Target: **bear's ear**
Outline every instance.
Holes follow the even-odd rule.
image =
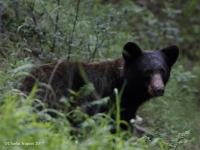
[[[122,54],[125,60],[128,61],[134,60],[136,58],[142,54],[142,52],[140,48],[134,43],[133,42],[130,42],[126,43],[123,49],[123,50]]]
[[[165,54],[166,58],[166,60],[169,66],[172,67],[172,66],[176,61],[178,57],[179,53],[179,48],[175,45],[171,46],[170,46],[161,50],[161,52]]]

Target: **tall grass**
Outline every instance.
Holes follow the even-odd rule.
[[[160,150],[170,149],[174,150],[182,148],[190,144],[191,137],[189,137],[190,132],[187,127],[180,126],[173,120],[173,125],[183,129],[182,131],[172,128],[176,131],[175,134],[172,133],[160,128],[166,127],[165,123],[170,120],[165,112],[165,118],[161,118],[158,120],[162,121],[162,124],[158,123],[156,125],[156,118],[148,118],[151,111],[145,112],[147,119],[154,123],[148,123],[152,126],[151,129],[159,129],[154,139],[152,141],[145,136],[141,138],[138,138],[128,131],[121,131],[120,126],[121,121],[120,120],[120,98],[121,92],[119,93],[115,89],[116,99],[116,118],[115,123],[118,131],[114,134],[110,133],[111,126],[110,125],[110,116],[107,114],[97,114],[94,116],[90,117],[86,115],[85,120],[80,127],[72,127],[65,117],[69,114],[60,112],[60,116],[53,118],[44,111],[40,112],[35,111],[35,108],[32,104],[33,98],[37,88],[36,85],[29,96],[27,96],[15,89],[6,91],[2,97],[0,111],[0,117],[1,121],[0,128],[1,132],[0,137],[0,149],[4,150],[11,149],[29,149],[40,150],[47,149],[49,150],[54,149],[85,150],[89,149],[93,150],[104,149],[113,149],[120,150],[122,149],[149,150],[161,149]],[[158,115],[158,111],[164,110],[162,105],[155,104],[155,106],[151,106],[154,115]],[[74,112],[80,112],[79,108],[75,108]],[[179,116],[174,116],[174,118],[182,118]],[[149,108],[143,109],[147,111]],[[186,132],[180,133],[185,130]]]

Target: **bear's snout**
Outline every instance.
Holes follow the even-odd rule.
[[[162,78],[160,74],[156,74],[152,75],[148,89],[148,93],[152,96],[163,96],[165,87],[164,86]]]
[[[154,92],[156,95],[157,96],[163,96],[164,92],[164,87],[163,87],[159,86],[161,87],[156,87],[154,91]]]

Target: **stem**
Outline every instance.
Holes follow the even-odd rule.
[[[52,19],[50,14],[48,13],[44,4],[42,4],[44,3],[40,1],[46,14],[47,14],[50,20],[53,24],[55,27],[56,25],[56,23],[54,23],[53,19]],[[56,29],[59,31],[61,35],[63,35],[62,31],[58,28]]]
[[[117,123],[116,130],[117,134],[119,134],[120,128],[121,119],[121,115],[120,104],[122,96],[126,83],[127,82],[125,82],[122,87],[119,94],[118,91],[116,88],[114,90],[116,98],[116,125]]]
[[[68,55],[67,60],[69,61],[71,53],[72,46],[71,45],[73,41],[74,34],[77,22],[79,13],[80,0],[78,0],[76,7],[75,19],[73,23],[72,34],[69,40],[68,47]]]
[[[174,150],[177,150],[179,143],[181,135],[182,134],[179,134],[176,146]]]
[[[98,45],[99,41],[99,35],[96,31],[95,33],[96,35],[96,43],[95,48],[93,52],[90,60],[94,60],[94,58],[96,54],[99,44]]]
[[[37,27],[37,20],[33,12],[34,11],[35,1],[33,1],[30,5],[30,13],[32,17],[35,27]],[[39,41],[39,42],[41,49],[41,54],[43,51],[42,39],[40,35],[40,34],[37,34]],[[41,30],[40,29],[40,31],[41,31]]]
[[[56,18],[55,23],[56,21],[55,25],[55,29],[54,34],[53,43],[52,47],[51,52],[54,52],[55,47],[56,43],[56,38],[55,34],[56,34],[59,28],[58,28],[59,14],[59,8],[57,11]],[[60,0],[57,0],[57,4],[59,7],[60,3]]]
[[[49,91],[51,88],[51,83],[56,72],[59,66],[62,62],[60,59],[59,61],[55,66],[52,72],[47,85],[48,87],[46,90],[44,98],[44,101],[46,101],[49,93]],[[55,94],[54,96],[54,100],[56,100]]]

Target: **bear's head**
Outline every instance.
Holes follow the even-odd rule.
[[[162,96],[164,93],[165,86],[168,81],[170,74],[171,68],[176,61],[178,57],[179,53],[179,49],[176,45],[172,46],[155,51],[146,51],[140,49],[136,44],[132,42],[127,42],[129,43],[126,43],[123,49],[123,53],[122,53],[124,60],[123,77],[126,82],[128,90],[130,91],[134,90],[133,92],[147,97],[149,98],[157,96]]]

